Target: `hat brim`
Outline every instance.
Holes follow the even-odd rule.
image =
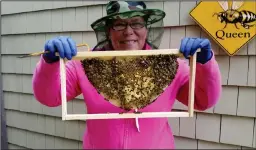
[[[148,19],[147,24],[148,25],[152,24],[159,21],[160,20],[164,18],[166,14],[165,13],[164,11],[157,9],[146,9],[142,10],[134,10],[123,12],[113,14],[109,15],[108,15],[97,20],[91,24],[92,29],[96,31],[105,31],[106,24],[106,20],[109,19],[117,19],[117,17],[121,19],[125,19],[137,16],[149,16],[150,19]]]

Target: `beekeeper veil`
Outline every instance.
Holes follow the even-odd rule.
[[[141,1],[111,1],[107,4],[106,9],[107,16],[106,14],[106,16],[99,19],[92,23],[91,26],[95,33],[96,33],[97,43],[93,50],[110,50],[112,49],[111,42],[108,35],[108,29],[111,24],[112,21],[116,19],[125,19],[137,16],[143,17],[146,23],[146,28],[148,29],[148,33],[146,41],[151,47],[153,49],[158,49],[161,42],[164,30],[163,25],[163,19],[165,16],[165,12],[161,10],[157,9],[148,9],[145,3]]]

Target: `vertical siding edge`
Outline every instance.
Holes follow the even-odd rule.
[[[2,82],[3,81],[2,78],[2,69],[1,65],[0,66],[0,99],[1,115],[1,122],[0,127],[1,125],[1,149],[8,149],[7,137],[6,120],[4,105],[3,95]],[[2,49],[0,48],[0,65],[1,63],[2,61],[1,57],[2,55],[1,56],[2,52]],[[1,21],[1,15],[0,17],[0,32],[2,28],[1,26],[2,24]],[[2,2],[0,3],[0,7],[1,9]],[[2,39],[1,41],[1,46],[2,44]]]

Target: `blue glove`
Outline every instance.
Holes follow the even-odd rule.
[[[194,38],[183,38],[181,42],[180,48],[180,52],[183,54],[186,59],[188,59],[188,55],[193,56],[197,49],[200,48],[201,50],[201,52],[198,52],[197,55],[197,62],[202,63],[200,64],[204,64],[206,63],[212,58],[213,54],[211,47],[210,41],[208,39]]]
[[[75,56],[77,53],[77,48],[75,43],[72,38],[65,36],[59,36],[61,37],[56,37],[51,39],[46,42],[44,47],[45,51],[50,51],[47,53],[43,54],[43,56],[45,60],[47,63],[51,63],[55,62],[59,60],[59,57],[54,54],[57,52],[58,52],[61,58],[66,58],[69,60],[71,60],[73,56]]]

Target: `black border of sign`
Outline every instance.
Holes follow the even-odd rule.
[[[6,118],[4,106],[3,91],[3,86],[2,88],[3,83],[2,74],[2,70],[1,65],[0,66],[0,99],[1,115],[1,149],[8,149],[7,131],[6,124]],[[0,47],[0,64],[1,64],[2,60],[1,59],[2,55],[1,51],[2,52],[1,46],[2,44],[2,38],[0,37],[0,38],[1,38]],[[0,16],[0,33],[1,33],[0,35],[1,36],[2,32],[1,31],[2,27],[1,29],[1,14]],[[4,1],[0,1],[0,9],[2,9],[2,2]]]
[[[197,6],[198,7],[201,3],[202,2],[207,2],[205,1],[200,1],[189,13],[190,17],[206,32],[207,32],[208,35],[222,48],[226,53],[227,54],[230,56],[235,56],[241,49],[243,47],[246,45],[256,37],[256,34],[250,39],[237,49],[233,54],[229,53],[227,49],[226,48],[222,46],[223,45],[219,43],[218,40],[216,40],[214,36],[213,36],[207,31],[205,27],[200,24],[196,19],[197,18],[194,18],[191,14]]]

